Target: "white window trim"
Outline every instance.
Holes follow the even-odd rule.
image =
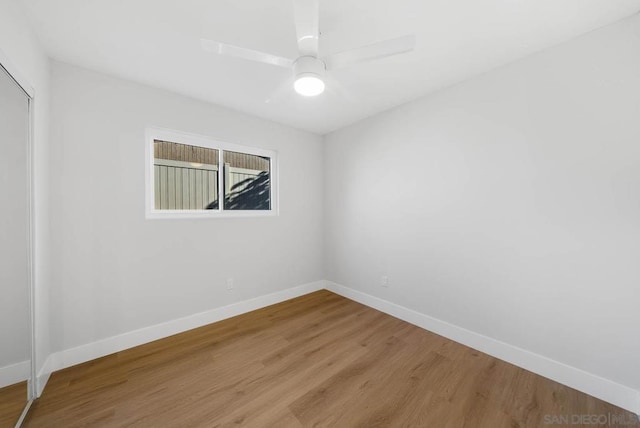
[[[277,157],[276,151],[220,141],[204,136],[161,128],[147,128],[145,140],[145,219],[195,219],[218,218],[257,217],[270,217],[279,215],[278,185],[279,179]],[[223,151],[231,151],[266,157],[270,157],[270,173],[271,177],[270,194],[271,210],[234,210],[224,211],[224,190],[222,186],[222,180],[218,179],[218,194],[222,209],[214,210],[155,210],[154,173],[154,140],[165,141],[214,149],[218,149],[219,165],[223,165]]]

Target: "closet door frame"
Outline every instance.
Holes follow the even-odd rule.
[[[33,186],[34,178],[34,151],[33,147],[35,90],[28,80],[23,76],[13,62],[0,49],[0,65],[22,90],[28,98],[28,131],[26,176],[28,193],[27,198],[28,214],[28,225],[25,237],[28,251],[27,260],[28,270],[27,275],[29,307],[29,315],[30,349],[31,362],[28,382],[27,403],[17,426],[21,424],[30,406],[37,395],[36,359],[35,316],[35,244],[34,190]]]

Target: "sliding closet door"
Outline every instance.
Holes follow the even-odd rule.
[[[31,372],[31,339],[29,289],[29,191],[28,168],[29,126],[29,98],[4,69],[0,66],[0,427],[14,427],[28,401],[27,382]]]

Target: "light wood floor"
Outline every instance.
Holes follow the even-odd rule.
[[[631,415],[621,409],[326,291],[321,291],[54,373],[42,397],[35,402],[24,427],[222,427],[235,426],[258,427],[374,427],[393,426],[416,427],[544,427],[544,415],[602,414]]]
[[[0,428],[9,427],[13,428],[20,417],[27,402],[27,382],[25,381],[1,388],[0,389]]]

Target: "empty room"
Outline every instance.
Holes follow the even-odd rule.
[[[640,427],[640,0],[128,0],[0,0],[0,385],[0,428],[149,427],[481,427]]]

